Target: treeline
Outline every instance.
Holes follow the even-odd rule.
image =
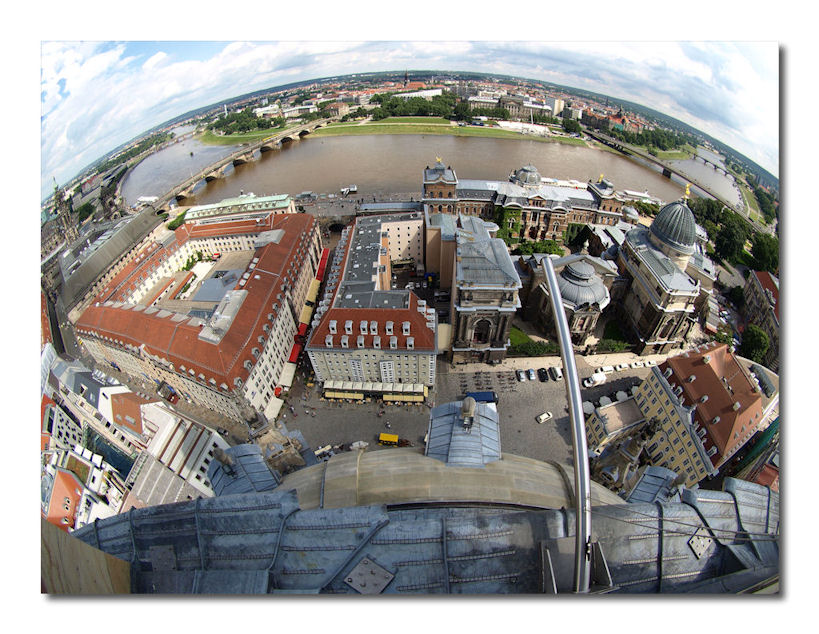
[[[775,200],[773,196],[757,185],[753,190],[753,192],[758,202],[763,215],[767,223],[771,223],[778,215],[778,211],[775,205]]]
[[[507,109],[499,107],[487,108],[479,108],[471,109],[467,101],[462,101],[453,107],[452,116],[453,120],[463,121],[470,120],[475,117],[481,116],[496,119],[509,119],[509,113]]]
[[[760,232],[754,232],[745,220],[737,214],[725,208],[718,202],[712,199],[695,198],[688,201],[688,206],[692,211],[698,224],[704,228],[710,241],[714,243],[714,255],[723,260],[735,263],[743,263],[757,270],[764,270],[778,274],[779,264],[779,238]],[[750,240],[752,244],[751,253],[752,258],[743,262],[745,243]]]
[[[271,119],[255,116],[251,108],[247,108],[241,111],[229,113],[226,117],[221,117],[211,125],[212,129],[227,135],[261,129],[266,129],[283,126],[285,121],[283,117],[278,117]]]
[[[112,168],[134,157],[139,155],[152,147],[163,143],[174,137],[173,133],[167,132],[157,133],[143,140],[136,146],[99,165],[95,170],[99,173],[103,173]]]
[[[428,116],[451,117],[454,109],[457,97],[452,92],[445,92],[441,95],[436,95],[429,101],[421,97],[415,97],[408,99],[403,99],[387,94],[378,94],[371,97],[370,101],[381,105],[372,111],[372,119],[376,121],[395,116]]]
[[[611,129],[609,135],[632,145],[642,146],[665,151],[681,147],[686,144],[696,146],[696,141],[692,135],[662,129],[646,130],[640,133],[636,133]]]

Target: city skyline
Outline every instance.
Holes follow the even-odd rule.
[[[778,177],[779,173],[779,51],[776,43],[664,42],[427,42],[421,41],[287,42],[75,42],[43,41],[41,45],[41,195],[48,195],[55,179],[62,184],[103,155],[148,130],[189,111],[258,90],[329,76],[414,69],[492,73],[535,79],[628,100],[668,114],[726,143]]]

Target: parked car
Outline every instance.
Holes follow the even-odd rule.
[[[544,368],[538,368],[537,373],[538,377],[541,382],[546,382],[548,379],[548,373],[546,369]]]
[[[527,370],[527,375],[528,379],[533,381],[536,379],[536,375],[535,370],[531,368]]]
[[[651,360],[646,360],[645,362],[645,366],[648,367],[652,366],[656,366],[657,364],[655,361]]]
[[[549,370],[549,374],[554,381],[562,380],[563,376],[561,368],[557,367],[550,367]]]
[[[583,380],[583,385],[588,388],[597,385],[599,385],[605,382],[607,377],[604,373],[596,373],[591,376]]]
[[[629,368],[629,365],[625,363],[620,363],[622,364],[618,364],[615,368],[616,371],[620,371],[625,370]]]
[[[536,419],[537,423],[541,424],[551,419],[553,415],[552,414],[551,412],[547,411],[537,416]]]
[[[517,380],[523,382],[521,381],[526,381],[527,379],[526,373],[522,370],[517,370],[516,373]]]
[[[631,368],[640,368],[644,367],[645,364],[641,361],[634,361],[636,362],[631,363]]]
[[[615,370],[613,366],[603,366],[597,369],[596,368],[595,373],[605,373],[603,374],[613,373]]]

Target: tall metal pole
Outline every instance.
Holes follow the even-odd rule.
[[[570,333],[555,272],[551,259],[547,256],[542,261],[556,328],[559,340],[572,433],[572,443],[574,463],[576,529],[574,587],[575,593],[587,593],[590,585],[591,528],[590,472],[586,436],[579,381]]]

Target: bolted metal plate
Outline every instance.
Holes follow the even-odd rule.
[[[161,546],[150,546],[149,553],[153,571],[176,570],[176,559],[173,545],[165,545]]]
[[[370,558],[364,557],[350,572],[345,578],[345,583],[357,591],[362,594],[380,594],[392,580],[395,576],[384,568],[371,560]]]
[[[708,550],[713,540],[703,528],[698,528],[694,535],[689,539],[688,543],[697,558],[701,558]]]

